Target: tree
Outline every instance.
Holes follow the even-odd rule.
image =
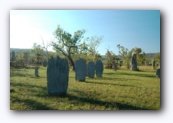
[[[101,35],[100,37],[96,36],[92,36],[94,37],[88,38],[87,39],[89,42],[89,50],[88,48],[89,52],[93,55],[93,61],[96,61],[96,57],[98,57],[96,55],[98,54],[97,49],[100,44],[102,40],[102,39]]]
[[[105,53],[106,61],[105,65],[107,65],[104,67],[111,69],[113,65],[114,62],[115,64],[116,56],[112,51],[107,50],[106,55]]]
[[[72,53],[73,60],[75,60],[76,61],[79,57],[85,59],[87,62],[89,54],[88,51],[89,51],[88,48],[89,46],[86,42],[88,41],[84,40],[83,43],[80,44],[77,49],[73,49],[73,55]]]
[[[35,63],[35,76],[38,77],[39,77],[39,73],[38,75],[39,72],[38,71],[39,67],[42,63],[44,60],[44,51],[42,47],[40,46],[42,45],[39,45],[35,43],[34,43],[33,48],[32,52],[33,51],[35,55],[35,60],[36,58]]]
[[[23,53],[16,53],[15,57],[15,61],[11,62],[11,66],[15,67],[16,68],[21,68],[26,67],[26,65],[23,55]]]
[[[136,54],[136,58],[139,65],[141,64],[142,65],[145,63],[146,59],[146,53],[141,51],[143,50],[140,48],[132,48],[131,52],[135,52]]]
[[[141,48],[132,48],[130,51],[126,48],[125,48],[119,44],[117,46],[119,50],[119,54],[120,54],[127,68],[131,67],[130,66],[130,61],[132,57],[132,53],[135,52],[138,65],[139,64],[144,64],[146,60],[146,55],[144,51],[143,53]]]
[[[158,54],[155,54],[154,58],[159,62],[160,62],[160,53],[156,53]]]
[[[72,58],[72,54],[76,53],[76,51],[77,51],[80,44],[81,40],[82,39],[85,32],[85,30],[79,30],[75,32],[74,32],[73,36],[69,33],[65,31],[58,25],[58,26],[55,32],[56,40],[57,38],[56,42],[52,42],[52,45],[55,50],[61,53],[70,61],[72,66],[73,66],[73,70],[75,70],[74,60]]]
[[[36,43],[34,43],[33,46],[32,52],[34,53],[35,57],[35,65],[37,66],[42,65],[40,64],[44,61],[45,57],[45,54],[42,46]]]
[[[160,65],[160,53],[156,53],[158,54],[155,54],[153,58],[155,61],[157,67],[161,66]]]
[[[43,47],[41,48],[45,49],[47,60],[48,62],[49,58],[49,56],[48,47],[51,45],[49,44],[45,44],[45,42],[42,37],[43,36],[40,36],[43,44]]]
[[[23,53],[23,57],[26,67],[28,65],[29,59],[29,53],[26,51],[24,51]]]
[[[130,62],[132,54],[132,51],[130,51],[126,48],[122,46],[119,44],[117,46],[119,50],[119,53],[123,61],[123,64],[125,64],[127,69],[131,68],[130,67]]]

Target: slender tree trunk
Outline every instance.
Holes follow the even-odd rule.
[[[71,63],[72,67],[73,67],[73,71],[75,71],[75,64],[72,58],[69,56],[68,58]]]
[[[71,56],[71,48],[76,46],[69,46],[67,52],[67,54],[65,51],[58,47],[55,47],[58,51],[62,53],[71,63],[71,64],[73,67],[73,71],[75,71],[75,65],[73,60]]]
[[[75,71],[75,64],[71,56],[71,48],[73,47],[69,47],[68,52],[68,58],[71,63],[71,64],[73,67],[73,71]]]

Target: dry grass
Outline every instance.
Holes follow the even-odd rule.
[[[70,71],[69,78],[69,83],[67,95],[63,96],[49,96],[47,92],[46,73],[46,68],[41,67],[39,71],[40,78],[34,78],[34,69],[11,69],[10,74],[10,109],[13,110],[160,110],[160,79],[155,77],[155,71],[148,67],[148,68],[144,67],[140,67],[141,71],[119,70],[116,71],[105,69],[102,78],[96,78],[92,79],[87,77],[85,82],[79,82],[75,81],[75,76],[74,72]]]

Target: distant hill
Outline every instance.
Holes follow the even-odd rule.
[[[153,57],[157,54],[159,53],[146,53],[147,59],[151,59]]]
[[[152,58],[157,54],[160,52],[156,53],[146,53],[146,55],[147,59],[151,59]],[[103,59],[106,59],[105,55],[101,55]],[[121,56],[118,55],[117,57],[121,59]]]
[[[30,49],[26,49],[14,48],[10,48],[10,52],[14,51],[16,53],[20,53],[24,51],[31,53],[32,53],[32,50]]]
[[[15,48],[10,48],[10,52],[14,51],[16,53],[21,53],[25,51],[29,53],[30,54],[34,54],[32,51],[32,49],[27,49]],[[51,52],[53,51],[48,51]]]
[[[32,51],[32,49],[26,49],[14,48],[10,48],[10,52],[14,51],[16,53],[20,53],[24,51],[29,52],[27,53],[33,54]],[[154,55],[158,54],[156,53],[146,53],[147,59],[152,59],[150,58],[154,57]],[[105,56],[106,55],[101,55],[104,60]],[[118,58],[121,58],[119,55]]]

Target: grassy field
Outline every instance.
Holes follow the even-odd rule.
[[[35,78],[34,73],[34,69],[11,69],[10,74],[10,109],[13,110],[160,110],[160,79],[155,76],[156,72],[147,67],[140,67],[141,71],[119,70],[116,71],[112,70],[105,69],[102,78],[96,78],[92,79],[87,77],[85,82],[79,82],[75,81],[75,73],[72,71],[70,71],[69,78],[69,84],[68,88],[67,95],[63,96],[49,96],[47,91],[46,72],[46,68],[41,67],[39,71],[40,78]]]

